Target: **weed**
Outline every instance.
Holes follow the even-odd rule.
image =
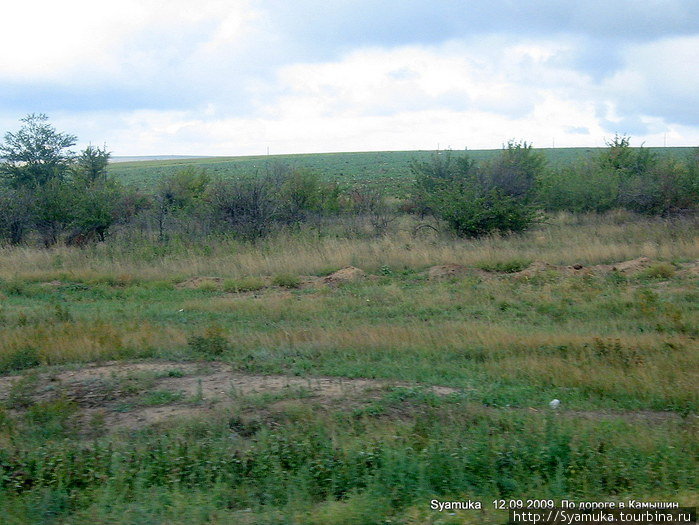
[[[33,397],[39,384],[39,377],[36,372],[26,374],[13,383],[10,389],[6,403],[7,407],[15,409],[20,408],[25,408],[31,406],[34,402]]]
[[[672,278],[675,274],[675,268],[672,264],[668,263],[656,263],[643,271],[638,275],[642,278],[657,279],[668,279]]]
[[[15,371],[19,371],[35,367],[40,365],[40,359],[38,350],[34,346],[28,345],[0,356],[0,373],[6,373]]]
[[[183,396],[182,392],[175,392],[167,390],[155,390],[150,392],[149,392],[142,396],[139,401],[142,405],[149,406],[165,405],[178,402],[182,400]]]
[[[59,398],[54,400],[39,402],[29,407],[25,416],[27,424],[29,425],[31,434],[44,439],[54,439],[64,437],[75,429],[71,426],[71,419],[77,410],[77,405],[72,401],[65,398]]]
[[[528,267],[533,261],[529,259],[512,259],[512,260],[493,262],[486,262],[479,265],[480,268],[486,271],[506,273],[513,273],[521,271]]]
[[[261,290],[266,286],[264,280],[252,277],[247,278],[235,279],[228,279],[224,281],[223,288],[224,291],[230,293],[237,293]]]
[[[218,325],[210,325],[203,335],[194,335],[189,338],[188,343],[190,349],[196,353],[202,354],[208,356],[219,356],[230,349],[230,344],[228,340],[223,334],[222,328]]]
[[[60,304],[56,304],[54,308],[54,316],[57,321],[62,322],[69,322],[73,319],[71,314],[68,309],[64,306]]]
[[[289,274],[278,274],[273,278],[272,283],[273,285],[282,287],[287,288],[298,288],[301,283],[300,277]]]

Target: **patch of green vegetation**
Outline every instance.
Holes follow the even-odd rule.
[[[641,271],[640,277],[644,278],[655,279],[668,279],[672,278],[675,274],[675,268],[672,264],[663,262],[664,263],[658,263],[651,266],[642,272]]]
[[[551,498],[660,497],[697,485],[696,443],[689,428],[670,423],[559,417],[555,414],[491,410],[457,401],[432,403],[423,391],[394,391],[391,403],[412,403],[416,411],[394,416],[363,414],[351,419],[318,412],[284,425],[225,414],[189,425],[166,427],[154,432],[133,433],[128,439],[100,438],[89,444],[61,438],[63,431],[47,435],[41,448],[19,438],[0,454],[0,477],[3,492],[0,507],[5,516],[20,522],[29,516],[29,508],[52,490],[52,500],[64,502],[53,507],[64,522],[79,521],[84,517],[103,522],[132,523],[133,516],[158,522],[184,519],[195,525],[211,522],[211,516],[230,521],[247,514],[255,523],[271,512],[279,512],[290,523],[333,523],[348,516],[356,518],[380,511],[379,519],[400,522],[419,509],[417,502],[432,498],[451,499],[454,494],[470,494],[484,500],[533,496]],[[70,410],[55,407],[41,421],[60,421],[63,426]],[[28,432],[28,428],[17,427],[12,433]],[[664,480],[660,491],[657,479]]]
[[[152,187],[161,179],[183,168],[203,169],[213,177],[242,178],[272,170],[275,165],[283,164],[295,169],[311,171],[322,174],[324,181],[345,184],[372,184],[379,185],[390,193],[399,195],[405,192],[412,183],[413,179],[410,169],[410,161],[428,161],[434,151],[391,151],[387,152],[359,152],[233,157],[224,157],[122,162],[109,164],[108,172],[124,183],[134,183],[142,187]],[[555,167],[563,167],[586,158],[592,158],[603,152],[605,148],[542,148],[536,150],[543,153],[549,163]],[[693,148],[645,148],[653,153],[675,159],[684,159]],[[496,156],[500,150],[468,150],[469,156],[477,161],[487,161]]]
[[[301,283],[300,277],[289,274],[278,274],[273,278],[272,283],[273,285],[278,286],[285,288],[298,288]]]
[[[139,399],[139,404],[146,406],[151,406],[164,405],[178,402],[182,400],[183,396],[182,392],[178,392],[166,390],[154,390],[147,393]]]
[[[228,279],[224,281],[223,288],[225,292],[231,293],[235,293],[255,291],[265,288],[266,284],[265,281],[259,278],[249,277],[248,278],[234,279]]]
[[[218,325],[209,325],[203,335],[194,335],[189,338],[188,345],[191,350],[196,353],[211,357],[220,356],[231,348],[228,340],[223,334],[222,328]]]
[[[33,346],[29,345],[25,345],[13,351],[0,355],[0,374],[25,370],[31,368],[36,367],[40,365],[40,358],[38,350]]]
[[[530,259],[513,259],[512,260],[492,262],[482,263],[478,267],[484,270],[492,272],[515,273],[523,270],[529,266],[532,262]]]

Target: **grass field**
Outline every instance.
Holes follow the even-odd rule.
[[[283,163],[293,168],[308,169],[321,175],[324,181],[346,184],[377,184],[398,195],[408,188],[412,180],[409,165],[411,160],[428,160],[434,151],[390,151],[382,152],[337,153],[230,157],[124,162],[110,164],[109,172],[123,182],[136,184],[144,188],[152,187],[155,181],[184,167],[204,168],[212,177],[237,177],[263,174],[276,163]],[[604,148],[558,148],[554,149],[541,149],[551,166],[557,166],[598,154]],[[654,153],[682,158],[689,154],[692,148],[648,148]],[[468,154],[475,160],[484,160],[494,157],[500,150],[468,150]]]
[[[618,212],[602,216],[561,214],[523,235],[466,241],[437,236],[413,236],[408,223],[386,238],[366,239],[319,237],[310,232],[281,235],[254,245],[224,239],[215,244],[155,244],[134,239],[79,249],[7,248],[0,253],[0,399],[0,509],[8,523],[354,524],[503,523],[504,514],[491,508],[493,498],[564,498],[582,500],[652,499],[698,505],[699,457],[697,417],[699,354],[698,232],[696,219],[649,219]],[[435,512],[428,505],[432,499],[484,501],[485,511]],[[551,399],[562,400],[559,409],[549,409]]]

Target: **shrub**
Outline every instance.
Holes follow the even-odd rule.
[[[287,288],[297,288],[301,285],[301,281],[299,277],[288,274],[278,274],[273,278],[272,283],[273,285],[282,287]]]
[[[242,239],[252,241],[263,237],[271,232],[277,221],[282,203],[273,196],[273,187],[269,179],[255,179],[251,180],[220,182],[212,187],[207,194],[207,198],[212,210],[212,220],[218,229],[231,232]]]
[[[31,346],[24,346],[5,355],[0,358],[0,373],[4,373],[23,370],[35,367],[40,365],[39,353],[35,347]]]
[[[452,231],[461,237],[477,237],[497,231],[505,233],[526,231],[539,216],[534,208],[513,197],[502,194],[499,190],[492,190],[482,193],[476,189],[459,187],[445,189],[433,195],[431,201],[437,211],[435,215],[446,223]]]
[[[586,212],[590,211],[601,212],[607,211],[617,206],[619,189],[619,176],[610,169],[602,169],[590,162],[582,160],[556,170],[548,170],[541,173],[538,182],[537,201],[544,209],[550,211],[557,211]]]
[[[28,407],[26,415],[26,421],[30,425],[31,433],[40,438],[46,439],[63,437],[73,429],[70,423],[73,415],[75,414],[78,408],[76,403],[66,398],[59,398],[55,400],[40,402]]]
[[[492,263],[482,263],[479,267],[484,270],[492,272],[514,273],[523,270],[529,266],[532,261],[528,259],[514,259],[507,261],[503,261]]]
[[[655,278],[668,279],[674,276],[675,272],[675,269],[673,265],[669,263],[658,263],[651,266],[639,274],[641,277],[650,278]]]
[[[497,189],[505,195],[526,200],[531,196],[537,179],[545,169],[546,161],[542,153],[534,151],[531,144],[524,141],[519,142],[511,140],[503,148],[499,156],[492,161],[485,164],[480,171],[480,177],[485,189]]]
[[[223,330],[217,325],[212,325],[207,329],[203,335],[193,335],[188,341],[189,348],[195,352],[201,354],[208,356],[219,356],[230,349],[230,345],[228,340],[223,334]]]
[[[504,232],[522,232],[539,218],[536,209],[527,202],[533,165],[539,165],[531,159],[531,146],[511,143],[502,152],[498,160],[481,169],[466,156],[453,160],[449,151],[442,155],[435,155],[429,163],[413,163],[411,167],[416,176],[413,197],[421,213],[428,213],[445,222],[451,231],[462,237],[478,237],[495,231]]]

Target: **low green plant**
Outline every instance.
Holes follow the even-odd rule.
[[[56,304],[54,307],[54,317],[57,321],[62,322],[70,322],[73,318],[69,310],[64,306],[60,304]]]
[[[34,371],[32,371],[24,375],[12,384],[5,403],[8,408],[15,409],[25,408],[31,406],[34,402],[34,395],[38,386],[39,378],[38,374]]]
[[[53,439],[62,438],[72,434],[75,428],[72,424],[72,418],[79,408],[76,403],[64,397],[52,400],[38,402],[28,407],[25,417],[25,421],[28,426],[27,432],[34,437],[45,439]]]
[[[479,267],[484,270],[492,272],[513,273],[521,271],[528,267],[532,261],[528,259],[513,259],[511,260],[494,262],[492,263],[489,262],[480,264]]]
[[[223,331],[221,327],[217,325],[210,325],[202,335],[194,335],[189,338],[188,343],[190,349],[196,353],[211,357],[215,356],[219,356],[230,349],[230,344],[227,338],[223,335]]]
[[[148,406],[167,405],[165,404],[175,403],[182,400],[183,396],[182,392],[179,392],[167,390],[154,390],[144,395],[140,400],[141,404]]]
[[[272,283],[273,285],[278,286],[285,288],[298,288],[301,283],[300,277],[289,274],[278,274],[273,278]]]
[[[657,263],[651,266],[640,273],[639,276],[643,278],[658,279],[667,279],[672,278],[675,274],[675,268],[672,264],[664,262],[660,262],[662,263]]]
[[[10,352],[0,357],[0,373],[6,373],[15,371],[19,371],[35,367],[40,365],[40,359],[38,350],[33,346],[27,345]]]

